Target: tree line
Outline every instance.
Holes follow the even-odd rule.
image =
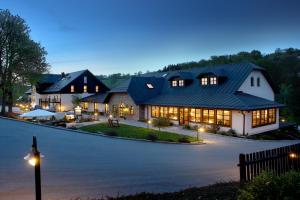
[[[40,44],[32,40],[30,36],[30,28],[22,18],[17,15],[13,15],[7,10],[0,10],[0,77],[1,115],[5,115],[6,111],[6,107],[8,107],[8,112],[12,112],[13,100],[14,85],[28,85],[37,80],[40,74],[48,71],[49,66],[46,61],[47,52]]]

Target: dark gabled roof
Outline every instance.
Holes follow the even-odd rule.
[[[42,92],[47,93],[49,93],[58,92],[68,85],[69,84],[74,80],[88,70],[80,70],[82,71],[78,71],[67,74],[63,77],[61,76],[60,75],[61,79],[57,81],[52,85]]]
[[[48,83],[54,83],[60,80],[62,77],[60,74],[42,74],[38,81],[39,84]]]
[[[128,93],[134,101],[136,104],[140,104],[144,102],[144,101],[157,95],[158,95],[163,85],[164,79],[162,78],[150,77],[146,77],[134,76],[120,84],[120,85],[114,88],[109,92],[110,94],[117,93]],[[151,84],[154,88],[151,88],[153,89],[147,87],[147,84]]]
[[[244,110],[272,107],[280,107],[282,105],[272,101],[243,93],[237,91],[252,71],[259,70],[265,74],[266,73],[264,69],[251,63],[237,63],[235,64],[231,64],[203,67],[195,68],[191,69],[157,73],[148,73],[137,77],[133,77],[110,91],[110,94],[118,92],[127,92],[132,97],[136,104],[163,105],[203,107],[214,108],[241,109],[246,109]],[[197,76],[205,74],[214,74],[219,77],[223,77],[223,81],[216,85],[200,86]],[[180,75],[187,78],[194,77],[192,83],[184,87],[170,87],[170,78],[180,76]],[[148,89],[145,85],[148,83],[153,83],[154,89]]]
[[[106,98],[107,98],[108,94],[108,92],[104,93],[100,93],[88,96],[81,99],[82,102],[89,102],[100,103],[104,103]]]
[[[200,107],[209,108],[237,109],[238,110],[249,110],[265,108],[281,107],[283,105],[273,101],[247,94],[243,93],[237,93],[235,94],[220,94],[208,95],[210,94],[202,95],[196,95],[198,94],[190,95],[176,95],[172,94],[166,95],[160,95],[149,100],[143,103],[149,105],[172,106]]]
[[[168,76],[168,80],[171,80],[175,78],[179,78],[185,80],[193,80],[194,78],[194,77],[193,73],[189,72],[177,72],[173,73],[170,73],[172,74]]]

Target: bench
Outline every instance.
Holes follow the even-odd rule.
[[[115,119],[108,119],[108,123],[109,127],[119,127],[119,120]]]

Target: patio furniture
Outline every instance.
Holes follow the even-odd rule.
[[[108,123],[109,127],[119,127],[119,120],[117,119],[108,119]]]

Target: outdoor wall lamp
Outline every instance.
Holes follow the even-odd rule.
[[[24,157],[24,159],[28,161],[28,163],[32,166],[34,166],[35,170],[35,184],[36,200],[41,200],[41,174],[40,170],[41,162],[41,157],[43,157],[43,155],[41,155],[37,148],[37,141],[35,136],[33,136],[33,139],[32,148],[31,152]]]
[[[150,126],[152,122],[153,121],[149,120],[147,122],[147,127],[149,130],[149,126]]]

